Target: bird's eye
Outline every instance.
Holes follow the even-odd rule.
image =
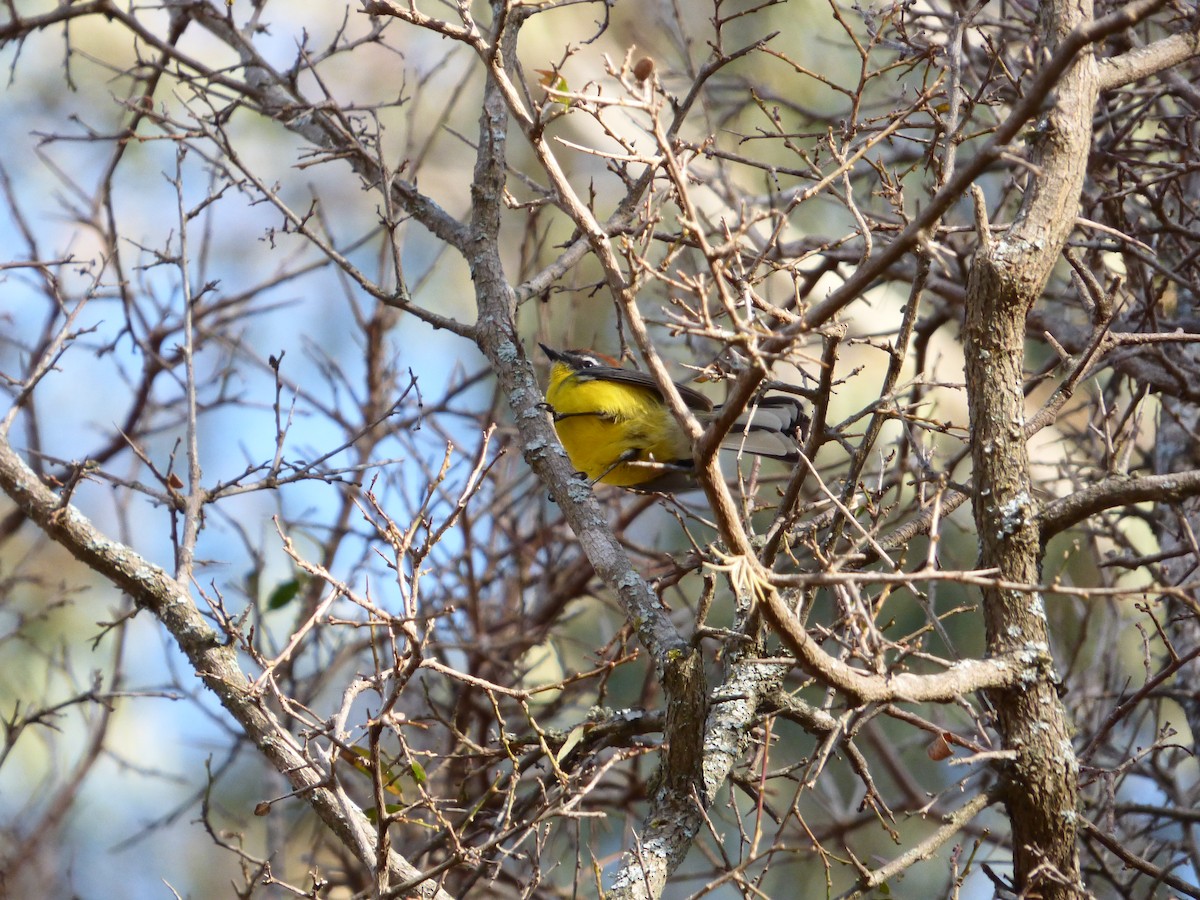
[[[585,355],[580,355],[580,363],[582,368],[595,367],[599,366],[600,362],[596,357]]]

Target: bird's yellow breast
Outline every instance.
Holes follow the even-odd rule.
[[[562,363],[552,365],[546,397],[555,413],[555,427],[574,467],[590,479],[624,487],[640,485],[662,475],[661,469],[627,464],[623,460],[669,464],[690,463],[692,455],[691,443],[675,421],[667,406],[655,391],[632,384],[581,377]]]

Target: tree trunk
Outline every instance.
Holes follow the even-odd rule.
[[[1030,158],[1034,164],[1020,210],[1011,228],[993,242],[984,234],[968,281],[964,335],[974,471],[974,508],[982,567],[995,567],[1003,580],[1037,583],[1041,564],[1037,504],[1034,500],[1025,430],[1023,381],[1026,314],[1043,290],[1076,218],[1091,138],[1091,119],[1097,95],[1097,69],[1089,49],[1074,61],[1058,85],[1053,108],[1037,123]],[[1081,895],[1076,837],[1077,765],[1066,716],[1058,695],[1041,595],[991,588],[983,591],[988,652],[993,655],[1015,651],[1026,655],[1027,675],[1016,688],[990,695],[1005,748],[1017,754],[1005,770],[1004,792],[1013,830],[1016,888],[1025,896],[1035,893],[1048,899]],[[1092,3],[1047,2],[1042,9],[1042,31],[1049,50],[1055,48],[1072,29],[1091,21]]]

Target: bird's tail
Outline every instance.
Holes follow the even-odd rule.
[[[810,422],[799,400],[791,396],[777,394],[761,398],[750,406],[736,421],[723,441],[722,446],[735,451],[788,462],[799,461],[802,440]],[[719,414],[719,407],[713,414]]]

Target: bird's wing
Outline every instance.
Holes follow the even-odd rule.
[[[801,448],[800,444],[809,424],[809,418],[805,413],[802,405],[796,398],[785,395],[773,395],[758,398],[738,418],[721,444],[726,448],[784,461],[794,462],[798,460]],[[720,414],[720,406],[714,413]]]
[[[661,397],[662,393],[653,377],[647,373],[638,370],[603,366],[592,366],[575,372],[575,377],[584,380],[601,380],[618,382],[652,390]],[[683,384],[676,382],[675,385],[685,403],[690,409],[705,412],[710,411],[713,407],[712,401],[703,394]]]

